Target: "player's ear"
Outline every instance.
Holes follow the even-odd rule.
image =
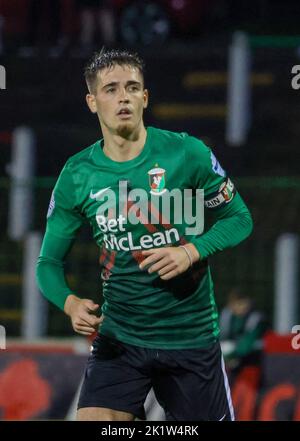
[[[144,89],[144,90],[143,94],[144,92],[143,98],[144,102],[143,107],[146,108],[148,107],[149,96],[149,92],[148,89]]]
[[[97,113],[97,108],[95,96],[92,94],[90,93],[86,95],[86,101],[89,108],[92,113]]]

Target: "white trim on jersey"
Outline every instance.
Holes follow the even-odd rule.
[[[227,400],[230,412],[231,420],[234,421],[235,419],[234,411],[231,396],[230,387],[228,381],[227,375],[226,373],[224,360],[222,355],[221,360],[221,362],[224,380],[224,384],[226,392]]]

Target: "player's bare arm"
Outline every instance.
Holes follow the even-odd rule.
[[[193,244],[185,244],[185,250],[182,246],[176,247],[171,247],[155,248],[142,251],[142,254],[145,258],[139,267],[142,270],[148,267],[148,271],[150,274],[156,271],[162,280],[168,280],[173,278],[184,272],[194,263],[200,259],[199,253]]]
[[[70,316],[72,324],[74,331],[82,335],[88,336],[93,334],[103,320],[103,314],[101,317],[97,317],[95,313],[99,307],[99,305],[94,303],[91,299],[81,299],[73,295],[69,295],[66,300],[64,307],[64,310],[67,315]]]

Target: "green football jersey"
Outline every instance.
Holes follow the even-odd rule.
[[[178,189],[183,193],[185,189],[192,189],[192,207],[196,200],[195,193],[196,189],[204,189],[206,207],[213,209],[230,206],[238,197],[231,182],[209,148],[202,141],[190,136],[148,127],[146,142],[140,154],[132,160],[117,162],[106,156],[102,150],[103,144],[101,140],[70,158],[61,173],[54,189],[48,212],[47,232],[58,238],[70,239],[75,237],[85,219],[91,224],[94,239],[100,248],[100,261],[102,268],[103,294],[104,302],[101,308],[105,318],[101,328],[101,333],[127,343],[143,347],[176,349],[204,347],[216,340],[219,334],[218,317],[211,274],[206,257],[210,254],[204,240],[201,245],[201,234],[186,235],[186,223],[183,212],[182,221],[178,222],[178,209],[171,206],[169,219],[165,219],[158,201],[163,199],[171,189]],[[140,270],[139,264],[143,258],[141,252],[145,249],[167,246],[177,246],[188,242],[194,243],[203,258],[186,272],[168,281],[163,281],[157,273],[149,274],[147,270]],[[136,192],[137,198],[129,197],[130,192]]]

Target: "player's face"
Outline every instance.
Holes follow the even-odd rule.
[[[91,111],[98,114],[102,129],[107,129],[111,133],[119,135],[125,138],[135,131],[142,121],[143,111],[147,106],[148,102],[148,91],[144,88],[142,76],[138,69],[130,66],[123,66],[118,65],[104,69],[98,72],[97,90],[92,94],[87,94],[87,102]]]

